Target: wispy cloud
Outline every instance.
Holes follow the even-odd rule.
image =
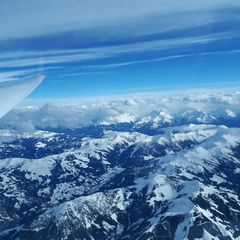
[[[85,75],[90,79],[90,75],[99,75],[118,68],[136,64],[167,61],[186,58],[193,56],[205,56],[227,54],[238,54],[240,33],[238,29],[240,2],[235,0],[203,0],[198,2],[190,0],[175,1],[155,0],[101,0],[90,0],[86,1],[72,0],[50,0],[35,1],[1,0],[0,5],[0,81],[14,79],[37,71],[46,70],[52,82],[66,81],[74,76]],[[224,48],[227,42],[229,48]],[[55,71],[57,67],[60,71]]]
[[[144,31],[153,32],[160,29],[165,31],[171,28],[185,27],[190,25],[195,26],[203,23],[215,21],[215,17],[206,11],[212,11],[224,7],[233,7],[240,6],[239,1],[229,0],[213,0],[209,1],[205,0],[194,2],[190,0],[174,1],[156,0],[127,0],[117,0],[113,1],[109,0],[104,0],[100,1],[96,0],[81,1],[73,0],[55,0],[49,1],[45,0],[39,1],[35,1],[27,0],[23,2],[16,0],[10,2],[6,0],[2,0],[0,4],[0,39],[5,39],[24,38],[70,31],[75,31],[98,28],[113,26],[118,27],[117,29],[126,34],[128,32],[127,28],[120,29],[128,23],[128,27],[135,26],[135,30],[134,34],[139,34]],[[164,15],[167,22],[162,20],[156,24],[152,21],[148,21],[148,26],[139,26],[140,19],[148,18],[151,16],[155,17],[157,15]],[[178,22],[173,19],[174,13],[179,12],[193,12],[204,11],[207,13],[201,14],[198,18],[184,14]]]
[[[94,65],[83,67],[86,69],[109,69],[114,68],[127,66],[136,64],[140,64],[154,62],[158,62],[172,60],[182,58],[194,57],[199,56],[214,56],[223,55],[236,54],[240,54],[240,49],[236,50],[223,51],[207,52],[201,52],[192,54],[188,54],[172,55],[164,57],[148,59],[144,60],[130,61],[117,63],[98,65]]]
[[[18,51],[14,53],[15,52],[5,52],[3,56],[0,57],[0,67],[5,68],[27,67],[34,66],[38,66],[42,65],[45,66],[73,62],[82,62],[86,61],[114,57],[129,54],[137,54],[151,51],[155,51],[176,49],[183,49],[187,47],[192,47],[196,45],[202,45],[213,42],[227,39],[236,37],[231,33],[225,33],[221,34],[215,34],[193,37],[187,37],[159,40],[132,43],[130,44],[123,44],[115,46],[109,46],[93,48],[81,49],[38,51],[32,51],[22,52]],[[132,61],[132,64],[144,62],[144,60],[140,60],[138,61]],[[162,57],[161,59],[171,59],[173,56]]]

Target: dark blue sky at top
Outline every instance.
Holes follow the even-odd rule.
[[[98,0],[80,1],[73,0],[65,1],[29,1],[23,1],[20,6],[18,1],[9,1],[3,0],[0,4],[0,81],[11,80],[44,71],[47,77],[45,81],[34,93],[31,97],[46,98],[72,97],[158,91],[182,88],[202,87],[238,86],[240,82],[239,74],[240,70],[240,4],[236,1],[230,1],[222,0],[209,2],[204,0],[200,3],[194,4],[189,0],[184,0],[181,5],[170,1],[137,1],[133,0],[125,1],[118,1],[103,0],[100,5]]]

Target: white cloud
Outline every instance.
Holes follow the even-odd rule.
[[[239,1],[229,0],[206,0],[198,1],[184,0],[180,1],[152,0],[144,1],[146,0],[104,0],[100,1],[96,0],[85,0],[81,1],[77,0],[55,0],[49,1],[45,0],[39,1],[33,1],[29,0],[23,1],[14,0],[10,1],[6,0],[2,0],[0,4],[0,39],[8,39],[32,37],[41,35],[57,33],[67,31],[75,31],[113,26],[118,27],[115,34],[131,34],[131,32],[138,35],[145,31],[150,33],[160,29],[164,30],[188,26],[195,26],[203,23],[215,21],[215,16],[210,13],[202,13],[197,17],[193,15],[189,16],[185,14],[173,19],[173,15],[177,12],[192,11],[210,11],[224,7],[240,6]],[[166,16],[162,20],[157,22],[157,24],[152,22],[145,26],[139,26],[141,19],[154,17],[156,15],[162,15]],[[126,28],[120,28],[126,26],[130,27],[131,31]],[[134,31],[130,26],[135,26]]]
[[[171,55],[164,57],[155,58],[143,60],[132,61],[116,63],[100,65],[92,65],[85,68],[88,69],[108,69],[126,66],[135,64],[139,64],[153,62],[159,62],[164,61],[177,59],[182,58],[186,58],[196,56],[212,56],[223,55],[234,54],[238,54],[240,53],[240,49],[238,50],[221,51],[209,52],[204,52],[189,54]]]
[[[30,51],[5,52],[0,58],[0,67],[5,68],[23,67],[36,66],[46,66],[56,64],[72,62],[83,62],[88,60],[92,60],[106,58],[114,57],[125,54],[131,54],[135,53],[152,51],[167,50],[187,47],[202,44],[210,43],[215,41],[222,40],[229,38],[236,37],[231,33],[223,34],[214,34],[196,37],[187,37],[164,40],[160,40],[150,41],[138,43],[127,44],[115,46],[110,46],[94,48],[80,49],[63,50],[35,51]],[[185,57],[186,53],[178,56],[167,56],[163,57],[158,60],[149,60],[151,61],[158,61],[167,60],[179,57]],[[116,67],[118,66],[129,65],[127,63],[120,63],[116,64],[111,64]],[[140,60],[135,62],[133,61],[129,63],[130,64],[145,62],[149,61],[147,60]]]
[[[0,68],[8,68],[8,72],[0,73],[0,81],[15,79],[22,75],[35,72],[34,70],[50,69],[65,63],[80,62],[122,56],[126,59],[128,54],[136,54],[138,60],[132,61],[114,62],[90,67],[89,69],[111,68],[152,61],[163,61],[192,55],[184,54],[184,50],[200,46],[202,51],[205,44],[221,40],[236,38],[239,34],[237,29],[219,33],[205,34],[200,32],[198,36],[187,34],[185,36],[170,37],[166,39],[142,41],[136,39],[148,34],[163,33],[167,31],[176,30],[208,25],[231,19],[239,19],[238,15],[222,14],[222,11],[235,7],[240,7],[240,2],[232,0],[203,0],[198,2],[189,0],[178,1],[154,0],[101,0],[67,0],[49,0],[36,1],[0,0],[0,39],[1,43]],[[78,47],[64,50],[65,46],[65,37],[72,43],[93,41],[91,47],[99,41],[113,42],[119,40],[133,38],[132,43],[115,43],[119,45],[107,45],[103,47],[94,47],[82,49]],[[42,36],[51,39],[62,33],[67,34],[57,41],[64,43],[61,47],[56,46],[56,50],[51,49],[52,45],[42,46],[46,50],[41,50],[42,39],[31,39],[31,44],[26,43],[25,48],[18,44],[18,40]],[[144,59],[142,52],[166,51],[175,49],[174,53],[159,54],[159,58]],[[4,49],[11,42],[11,51]],[[26,68],[19,72],[14,68]],[[31,47],[39,50],[31,51]],[[17,40],[13,44],[10,40]],[[33,66],[32,70],[26,69]]]
[[[227,115],[230,110],[236,116],[240,116],[239,106],[240,102],[240,92],[229,91],[224,93],[222,90],[209,92],[197,90],[190,90],[191,94],[175,93],[171,92],[171,95],[164,96],[164,93],[139,95],[135,97],[125,96],[102,98],[87,100],[82,99],[74,100],[57,101],[41,106],[36,106],[30,105],[20,106],[0,120],[0,127],[7,128],[27,129],[31,130],[35,127],[51,127],[55,128],[60,127],[73,128],[77,128],[93,124],[108,123],[115,123],[133,120],[135,124],[143,119],[147,119],[155,121],[165,116],[170,116],[175,121],[184,119],[189,123],[193,122],[204,123],[214,123],[214,119],[225,119],[235,120]]]

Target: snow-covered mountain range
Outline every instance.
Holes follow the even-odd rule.
[[[233,93],[217,93],[172,97],[133,98],[89,103],[48,104],[41,107],[20,107],[6,116],[1,120],[0,141],[0,239],[45,239],[140,239],[179,239],[212,239],[217,240],[240,239],[240,118],[240,92]]]

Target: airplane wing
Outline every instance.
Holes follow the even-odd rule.
[[[22,100],[28,95],[42,82],[46,75],[40,74],[37,75],[33,76],[21,79],[22,80],[17,80],[4,82],[0,83],[0,118],[4,116],[7,113],[13,108]]]

